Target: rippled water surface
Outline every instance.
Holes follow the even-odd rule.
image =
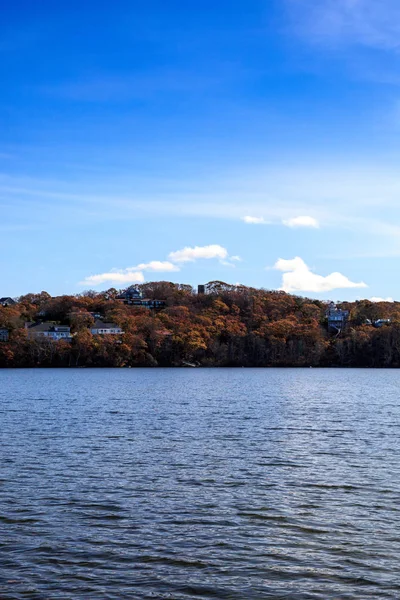
[[[291,599],[400,598],[400,421],[400,371],[253,369],[83,370],[0,370],[0,599],[174,599],[240,599],[287,598]]]

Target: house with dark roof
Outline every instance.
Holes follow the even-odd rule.
[[[124,333],[120,327],[117,324],[109,322],[104,322],[98,319],[97,319],[90,329],[92,335],[119,335]]]
[[[58,325],[50,322],[44,322],[42,323],[32,323],[34,324],[27,323],[25,327],[27,330],[28,338],[34,339],[38,339],[42,338],[57,341],[61,340],[65,340],[70,341],[72,337],[69,326],[62,325]]]
[[[334,302],[330,302],[326,312],[327,321],[328,325],[328,330],[337,334],[341,333],[342,330],[346,327],[350,314],[348,310],[343,310],[337,307]]]
[[[3,297],[1,298],[0,299],[0,305],[4,307],[12,306],[16,304],[16,301],[14,300],[10,297]]]
[[[120,300],[129,305],[143,307],[154,310],[159,310],[165,307],[166,304],[164,300],[151,299],[147,298],[143,298],[143,293],[134,286],[131,286],[123,292],[117,296],[117,300]]]

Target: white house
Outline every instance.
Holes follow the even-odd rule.
[[[28,332],[28,338],[44,338],[51,339],[57,341],[63,339],[69,341],[72,339],[69,326],[60,325],[56,325],[53,323],[45,323],[31,324],[27,323],[26,328]]]
[[[94,324],[92,325],[90,330],[93,335],[116,335],[124,333],[120,327],[114,323],[107,323],[100,320],[96,320]]]

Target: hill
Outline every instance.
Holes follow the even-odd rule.
[[[137,287],[146,299],[160,301],[157,310],[125,303],[119,291],[112,289],[100,293],[89,291],[81,294],[52,297],[47,293],[27,294],[17,299],[14,305],[0,306],[0,327],[6,332],[0,344],[0,367],[50,367],[85,366],[89,367],[180,366],[191,364],[202,366],[289,367],[319,366],[362,367],[400,367],[400,303],[358,301],[353,303],[345,302],[337,305],[350,313],[348,324],[338,336],[328,332],[326,316],[327,303],[280,292],[230,285],[223,282],[211,282],[205,286],[206,293],[197,295],[191,286],[166,282],[152,282]],[[41,323],[70,332],[66,338],[56,340],[39,335],[28,324]],[[93,329],[95,320],[101,323],[113,324],[124,333],[108,335],[106,330]],[[379,319],[390,319],[390,324],[380,327],[370,325]]]

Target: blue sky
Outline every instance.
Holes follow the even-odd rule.
[[[195,285],[214,279],[286,291],[323,299],[400,298],[396,269],[400,256],[400,50],[400,5],[397,0],[226,0],[212,1],[163,0],[99,2],[32,2],[17,0],[4,5],[0,40],[1,112],[0,124],[1,295],[13,296],[44,289],[52,294],[77,293],[89,288],[100,290],[148,280],[166,279]]]

